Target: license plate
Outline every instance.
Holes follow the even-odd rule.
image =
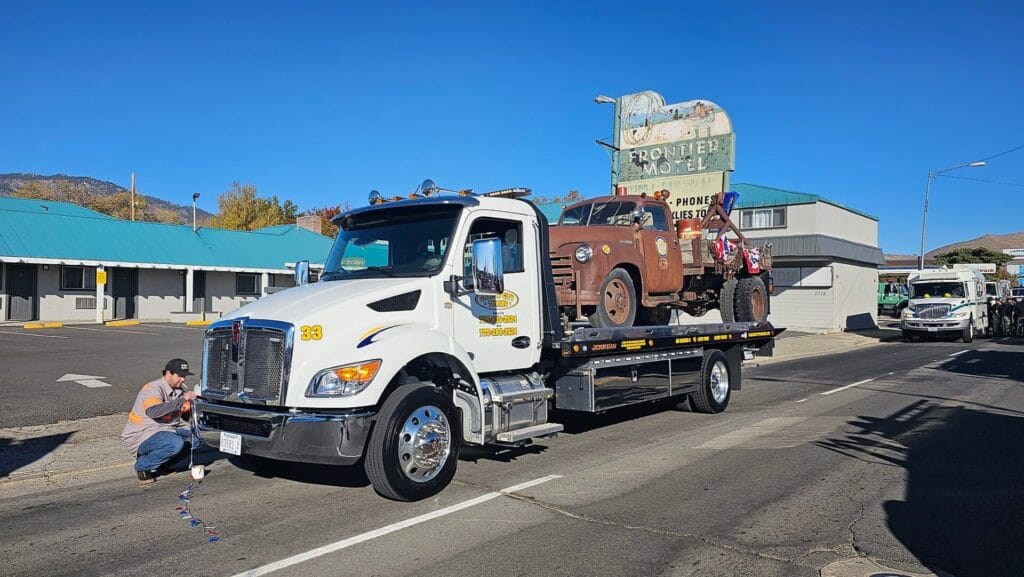
[[[927,330],[929,332],[938,332],[938,328],[936,327],[928,327]]]
[[[241,435],[222,431],[220,434],[220,444],[219,448],[221,452],[227,453],[232,455],[241,456]]]

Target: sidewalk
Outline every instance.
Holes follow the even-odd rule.
[[[748,362],[746,366],[758,366],[807,357],[839,353],[858,348],[877,345],[883,342],[887,342],[901,339],[903,334],[899,331],[888,329],[868,329],[852,332],[819,334],[797,333],[788,335],[784,332],[775,342],[774,353],[773,357],[758,357],[753,361]]]
[[[0,429],[0,492],[8,495],[29,493],[42,490],[72,486],[97,478],[114,479],[127,479],[135,477],[132,465],[134,461],[120,443],[120,433],[125,421],[124,413],[70,421],[62,421],[54,424]],[[760,357],[746,365],[756,366],[812,356],[831,354],[874,345],[900,337],[899,331],[879,329],[854,333],[812,334],[799,334],[781,337],[776,340],[774,357]],[[204,454],[204,461],[208,461],[211,455]]]

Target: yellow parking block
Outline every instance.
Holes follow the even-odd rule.
[[[34,322],[32,323],[27,323],[22,326],[25,329],[33,329],[56,328],[63,328],[63,322]]]
[[[191,320],[184,323],[188,326],[209,326],[213,322],[210,320]]]
[[[140,324],[140,321],[128,319],[129,320],[123,320],[107,321],[105,324],[106,326],[113,327],[136,326]]]

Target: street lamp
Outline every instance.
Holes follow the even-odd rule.
[[[196,220],[196,203],[199,197],[200,197],[200,193],[197,192],[192,194],[193,208],[193,232],[195,233],[197,229]]]
[[[921,245],[919,259],[919,270],[924,270],[925,244],[926,226],[930,189],[933,179],[940,174],[964,167],[984,167],[987,163],[983,161],[974,161],[976,162],[964,163],[939,170],[933,171],[929,171],[927,179],[924,201],[924,206],[922,222]]]
[[[614,104],[614,110],[613,136],[611,148],[612,153],[611,180],[610,188],[612,194],[615,194],[616,190],[618,172],[620,147],[619,143],[620,121],[620,99],[616,98],[612,98],[604,95],[596,95],[593,101],[598,104]],[[605,143],[598,141],[599,144],[605,145]]]

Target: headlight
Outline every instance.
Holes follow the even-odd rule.
[[[588,244],[581,244],[575,251],[575,259],[581,263],[585,263],[590,261],[593,256],[593,251],[592,247]]]
[[[903,318],[913,318],[914,314],[914,310],[913,309],[908,307],[903,310],[902,315]]]
[[[327,369],[320,371],[312,380],[306,392],[306,397],[334,397],[351,396],[357,394],[366,388],[372,381],[376,375],[381,365],[381,360],[376,359]]]
[[[952,316],[956,318],[960,318],[961,319],[969,317],[971,314],[971,310],[966,308],[952,312]]]

